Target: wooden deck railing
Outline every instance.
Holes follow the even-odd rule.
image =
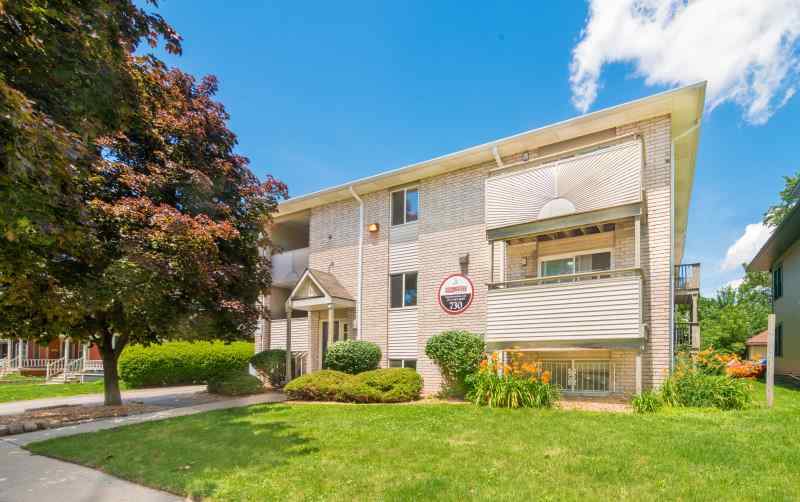
[[[690,264],[686,264],[676,265],[674,278],[676,290],[696,290],[700,288],[700,263],[692,263]]]

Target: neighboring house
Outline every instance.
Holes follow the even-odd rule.
[[[749,338],[746,342],[746,358],[749,360],[760,360],[766,358],[767,352],[767,348],[768,332],[765,330]]]
[[[800,204],[796,204],[760,250],[747,268],[752,271],[769,271],[772,276],[772,284],[773,308],[776,319],[775,336],[775,374],[800,375]]]
[[[74,342],[64,336],[53,340],[46,346],[39,345],[33,341],[13,338],[0,339],[0,376],[9,373],[17,373],[34,376],[45,376],[48,381],[59,382],[78,381],[102,376],[102,359],[97,347]]]
[[[382,367],[412,367],[423,375],[426,393],[438,391],[442,380],[437,366],[424,355],[428,338],[445,330],[464,329],[483,335],[489,351],[497,351],[507,360],[528,360],[551,372],[553,381],[567,392],[630,394],[659,384],[669,372],[677,345],[700,341],[694,325],[672,326],[676,303],[696,304],[699,285],[699,265],[681,266],[705,90],[704,82],[638,100],[282,202],[271,230],[273,246],[273,286],[266,302],[272,320],[263,319],[256,339],[257,349],[290,347],[296,362],[293,374],[321,369],[327,347],[337,340],[358,338],[376,343],[383,352]]]

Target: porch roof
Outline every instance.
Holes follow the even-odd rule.
[[[341,285],[337,278],[332,274],[318,270],[308,268],[304,272],[289,297],[288,303],[292,309],[303,310],[321,310],[330,306],[341,308],[351,308],[355,306],[355,301],[345,287]]]

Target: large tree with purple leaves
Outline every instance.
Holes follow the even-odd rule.
[[[165,339],[192,338],[240,339],[251,336],[255,325],[257,297],[270,285],[269,261],[258,252],[267,243],[262,231],[287,187],[269,176],[263,183],[250,171],[248,160],[234,152],[236,137],[227,127],[228,113],[214,98],[218,86],[215,77],[196,79],[149,56],[134,56],[138,41],[164,39],[168,50],[180,52],[180,38],[160,17],[149,14],[126,1],[48,2],[28,0],[4,6],[0,16],[2,69],[0,73],[2,150],[0,238],[0,331],[44,342],[63,334],[98,345],[104,362],[106,404],[121,403],[116,368],[120,353],[128,343],[157,343]],[[37,72],[53,80],[44,86],[36,77]]]

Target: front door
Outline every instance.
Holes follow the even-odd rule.
[[[330,345],[338,341],[348,339],[349,331],[349,326],[347,322],[342,320],[334,320],[333,329],[329,329],[329,321],[321,321],[321,326],[320,330],[321,336],[321,350],[323,365],[324,367],[324,359]]]

